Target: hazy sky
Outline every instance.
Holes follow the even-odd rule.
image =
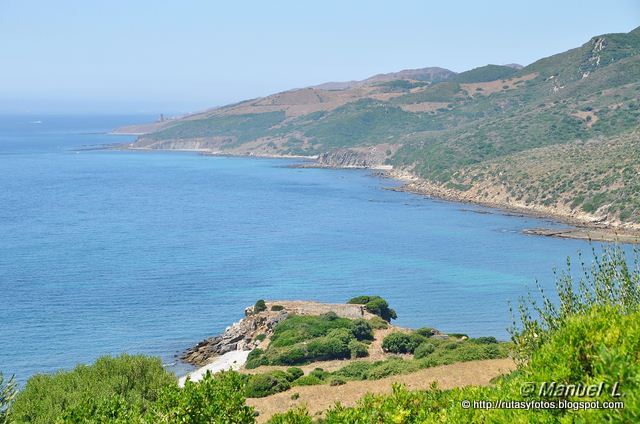
[[[322,82],[365,78],[373,74],[411,68],[438,66],[460,71],[491,63],[520,63],[525,65],[539,58],[581,45],[594,35],[611,32],[627,32],[640,24],[640,0],[434,1],[294,1],[132,0],[0,0],[0,112],[120,111],[125,112],[186,112]]]

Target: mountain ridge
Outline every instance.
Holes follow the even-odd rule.
[[[324,156],[336,149],[364,155],[366,162],[350,159],[349,163],[366,163],[370,166],[386,165],[426,182],[436,196],[446,190],[470,201],[535,210],[546,210],[582,223],[635,231],[640,230],[640,199],[631,194],[640,192],[640,185],[627,176],[640,174],[639,133],[640,109],[640,27],[630,32],[598,35],[576,48],[541,59],[523,67],[512,65],[487,65],[459,73],[436,67],[422,68],[375,75],[362,81],[324,84],[279,93],[213,109],[154,126],[132,144],[132,148],[205,150],[211,153],[266,156],[281,155]],[[593,161],[574,161],[581,149],[600,155],[613,167],[620,168],[610,158],[630,157],[616,173],[607,172],[608,179],[603,181],[586,167],[597,167]],[[572,166],[575,173],[563,171],[554,154]],[[556,180],[547,178],[534,169],[554,169]],[[512,170],[511,161],[528,165],[528,169]],[[594,143],[610,143],[611,149],[593,148]],[[527,151],[540,162],[529,162]],[[552,153],[536,155],[541,147]]]

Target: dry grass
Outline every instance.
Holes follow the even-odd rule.
[[[535,72],[520,77],[503,80],[497,80],[488,82],[474,83],[465,83],[460,85],[462,89],[468,92],[469,95],[473,96],[477,94],[486,95],[510,89],[518,88],[518,84],[521,84],[526,81],[531,80],[537,77],[539,73]],[[476,90],[480,87],[481,91]]]
[[[273,414],[286,411],[299,405],[305,405],[312,415],[316,415],[339,402],[347,406],[354,406],[356,401],[367,393],[389,393],[393,383],[400,383],[406,385],[410,390],[428,389],[434,381],[440,389],[447,389],[472,385],[489,385],[492,379],[515,369],[515,363],[510,359],[487,360],[464,362],[424,369],[410,374],[391,376],[380,380],[370,381],[352,381],[340,386],[332,386],[326,385],[295,387],[288,391],[262,398],[247,400],[247,404],[254,407],[259,411],[258,422],[266,422]],[[294,400],[290,397],[294,394],[298,394],[299,398]]]

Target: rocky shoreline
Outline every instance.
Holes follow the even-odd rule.
[[[220,152],[203,149],[161,149],[145,147],[136,147],[130,144],[114,147],[120,150],[140,150],[194,151],[204,155],[219,156],[285,159],[301,159],[307,162],[290,166],[298,168],[361,169],[369,169],[376,172],[377,176],[398,180],[404,185],[387,189],[405,192],[461,203],[468,203],[498,209],[507,213],[540,218],[552,219],[572,227],[567,229],[535,228],[527,229],[522,232],[530,235],[621,243],[640,243],[640,226],[633,224],[622,226],[607,222],[592,216],[576,216],[551,207],[518,205],[496,201],[488,201],[478,198],[472,194],[461,192],[432,183],[406,171],[394,169],[389,165],[384,165],[384,159],[379,152],[371,149],[364,151],[349,149],[338,149],[315,156],[304,156],[273,154],[243,154]]]
[[[275,312],[269,310],[264,312],[253,314],[253,307],[245,309],[245,317],[229,327],[220,335],[208,338],[189,348],[180,355],[179,359],[192,365],[201,366],[207,363],[212,359],[218,356],[234,351],[249,351],[259,346],[261,341],[260,334],[270,335],[277,324],[288,317],[288,312],[284,310]]]
[[[524,234],[553,237],[620,243],[640,243],[640,228],[629,228],[611,224],[600,219],[589,217],[578,217],[545,207],[531,207],[517,206],[507,203],[487,201],[478,198],[455,190],[443,187],[420,178],[408,172],[392,169],[384,173],[384,177],[400,181],[404,184],[399,187],[390,188],[390,190],[405,192],[432,197],[453,202],[473,204],[498,209],[507,213],[540,218],[552,219],[572,227],[567,229],[535,228],[522,230]]]

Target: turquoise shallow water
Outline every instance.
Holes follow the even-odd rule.
[[[124,123],[149,121],[149,117],[42,117],[0,116],[0,370],[23,381],[36,372],[47,372],[94,360],[98,355],[137,352],[161,356],[167,364],[174,364],[173,354],[241,319],[243,308],[260,299],[311,299],[340,303],[355,295],[370,293],[384,296],[398,312],[400,325],[433,327],[476,335],[493,335],[506,340],[510,318],[507,302],[524,294],[537,278],[547,288],[552,284],[552,266],[563,266],[567,256],[591,249],[587,242],[522,235],[522,228],[555,224],[538,219],[508,216],[495,211],[386,190],[394,181],[372,177],[365,170],[288,169],[291,161],[212,157],[183,153],[77,150],[82,146],[131,140],[102,133]]]

